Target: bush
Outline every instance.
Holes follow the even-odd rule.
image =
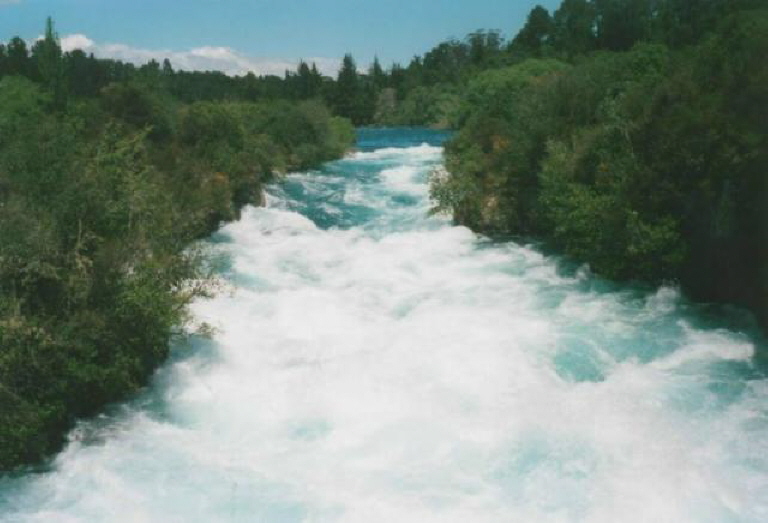
[[[94,414],[108,402],[117,401],[142,387],[168,354],[169,341],[186,321],[186,307],[195,297],[208,294],[210,281],[203,269],[202,258],[189,242],[214,230],[223,221],[235,219],[243,205],[260,200],[261,187],[275,169],[306,168],[342,155],[353,139],[352,126],[317,103],[269,105],[225,102],[199,102],[186,107],[167,101],[167,95],[136,84],[113,84],[102,90],[99,103],[84,101],[68,104],[66,111],[52,112],[50,96],[29,80],[6,76],[0,84],[0,358],[0,470],[40,460],[62,444],[64,435],[77,418]]]
[[[743,304],[760,314],[768,326],[768,175],[768,76],[763,62],[768,53],[768,11],[763,9],[736,14],[723,20],[719,30],[695,47],[672,51],[661,44],[638,43],[628,52],[599,52],[579,57],[571,67],[549,60],[530,60],[515,66],[481,73],[469,83],[459,131],[446,148],[449,176],[438,177],[432,186],[437,210],[450,210],[459,222],[488,233],[539,235],[572,257],[589,263],[597,272],[613,278],[642,280],[653,283],[677,281],[694,297]]]

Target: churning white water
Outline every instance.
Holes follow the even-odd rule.
[[[179,350],[145,395],[79,427],[50,471],[0,481],[0,522],[342,522],[346,523],[647,522],[768,522],[768,382],[755,362],[755,337],[720,326],[667,287],[654,292],[611,285],[526,245],[488,242],[440,217],[428,218],[427,173],[442,160],[440,147],[423,145],[358,153],[319,172],[294,175],[271,190],[268,208],[248,208],[241,219],[215,235],[213,246],[230,290],[195,306],[196,317],[217,327],[214,338]],[[395,146],[414,137],[407,131],[389,131],[384,137]]]

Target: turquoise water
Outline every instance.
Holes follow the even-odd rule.
[[[45,471],[0,479],[0,521],[7,522],[527,522],[768,522],[768,380],[754,358],[759,344],[748,319],[739,312],[692,306],[674,288],[644,289],[611,284],[574,265],[517,242],[491,242],[441,217],[428,217],[428,174],[442,162],[440,145],[447,135],[432,130],[362,130],[358,152],[317,172],[294,174],[269,190],[267,208],[248,208],[239,222],[227,225],[210,242],[225,282],[221,294],[194,306],[195,317],[216,327],[214,338],[179,347],[145,394],[77,427],[68,446]]]

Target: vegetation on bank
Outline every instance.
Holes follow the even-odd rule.
[[[107,403],[123,398],[143,385],[168,354],[170,339],[181,331],[188,302],[209,291],[208,279],[193,241],[215,230],[222,221],[235,219],[242,205],[260,198],[262,184],[275,172],[307,168],[342,155],[353,142],[353,129],[347,120],[332,116],[321,101],[200,101],[188,103],[174,95],[165,77],[138,71],[121,81],[114,77],[105,83],[99,72],[105,64],[93,59],[94,69],[81,68],[83,56],[62,52],[49,21],[46,37],[25,54],[14,44],[0,51],[0,414],[0,470],[39,461],[59,447],[76,418],[94,414]],[[118,62],[106,62],[117,69],[127,66]]]
[[[491,67],[466,81],[456,119],[458,132],[447,148],[447,175],[436,177],[432,189],[437,211],[451,212],[458,222],[483,232],[539,237],[606,277],[651,282],[679,282],[693,298],[743,305],[756,312],[764,326],[768,326],[768,34],[768,7],[765,1],[565,0],[553,16],[539,6],[531,12],[527,24],[504,51],[512,65]]]
[[[567,0],[553,13],[536,6],[521,31],[507,43],[498,31],[476,31],[465,39],[445,41],[407,65],[383,69],[377,59],[364,74],[348,54],[336,78],[323,77],[314,65],[304,63],[282,77],[175,71],[169,61],[137,65],[61,50],[50,22],[45,37],[30,47],[19,37],[0,45],[0,414],[0,470],[38,461],[57,448],[72,422],[139,388],[168,354],[168,341],[183,323],[186,303],[207,291],[199,253],[189,246],[224,221],[236,218],[241,207],[256,198],[272,173],[307,168],[341,155],[354,139],[352,125],[431,125],[459,130],[447,146],[447,173],[434,179],[432,190],[437,211],[451,212],[458,222],[485,233],[537,236],[610,278],[679,282],[693,297],[750,306],[768,327],[768,57],[768,0]]]

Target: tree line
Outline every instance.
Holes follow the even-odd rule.
[[[700,300],[740,304],[755,312],[763,326],[768,327],[768,67],[768,6],[765,1],[673,0],[565,0],[552,16],[542,7],[533,8],[524,27],[510,43],[498,65],[473,74],[459,86],[460,100],[451,116],[458,132],[447,146],[447,175],[436,177],[432,189],[436,210],[449,212],[461,223],[485,233],[537,238],[609,278],[653,283],[678,282],[688,295]]]
[[[507,41],[499,30],[478,30],[461,39],[449,39],[405,65],[395,63],[385,69],[377,59],[363,72],[351,54],[346,55],[335,77],[323,76],[314,64],[300,62],[295,71],[286,71],[283,76],[247,74],[233,77],[217,71],[175,71],[168,58],[161,63],[155,60],[139,66],[118,60],[100,59],[78,50],[63,53],[44,38],[29,46],[19,36],[0,46],[0,75],[23,75],[35,81],[56,81],[58,97],[93,97],[112,82],[139,81],[158,84],[181,102],[212,101],[321,100],[337,115],[348,118],[358,125],[427,125],[455,128],[464,91],[469,80],[482,71],[513,65],[529,58],[555,58],[569,63],[599,51],[624,52],[640,42],[655,42],[676,50],[695,45],[708,35],[732,12],[765,7],[765,0],[565,0],[553,13],[538,5],[531,11],[523,28]]]

